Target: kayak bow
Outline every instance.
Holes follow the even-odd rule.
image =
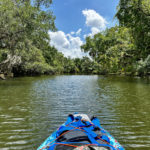
[[[101,127],[99,119],[95,117],[92,117],[90,120],[89,117],[87,115],[83,114],[72,114],[68,116],[67,121],[63,124],[45,140],[37,150],[124,150],[124,148],[114,139],[115,138],[108,133],[105,129]]]

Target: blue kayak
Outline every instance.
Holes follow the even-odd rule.
[[[41,144],[37,150],[126,150],[114,139],[115,138],[108,133],[105,129],[101,127],[99,119],[96,117],[92,117],[91,119],[85,114],[79,114],[75,113],[77,114],[71,114],[68,116],[67,121],[63,124],[54,132]]]

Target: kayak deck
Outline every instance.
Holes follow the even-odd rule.
[[[114,139],[115,138],[108,133],[105,129],[101,127],[99,119],[95,117],[92,117],[90,120],[89,117],[87,115],[83,114],[72,114],[74,115],[69,115],[66,122],[62,125],[45,140],[37,150],[84,150],[124,150],[124,148]]]

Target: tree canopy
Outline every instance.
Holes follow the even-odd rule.
[[[33,4],[31,4],[30,0],[25,0],[27,1],[21,0],[0,0],[1,5],[0,6],[0,49],[4,52],[13,56],[13,55],[17,55],[21,57],[21,63],[19,67],[20,67],[28,72],[31,68],[36,68],[33,72],[41,66],[47,66],[45,60],[43,56],[43,52],[45,48],[45,47],[49,45],[48,42],[50,39],[48,33],[49,30],[55,31],[56,30],[54,22],[55,18],[52,12],[50,11],[43,11],[40,7],[41,5],[48,6],[51,4],[51,1],[46,1],[48,0],[43,1],[39,0],[33,1]],[[48,68],[50,67],[45,67]]]
[[[95,37],[87,37],[86,39],[86,43],[83,45],[81,47],[84,52],[89,52],[89,54],[93,59],[95,61],[99,64],[101,65],[101,67],[100,72],[111,73],[127,73],[138,75],[150,74],[149,58],[150,56],[150,0],[120,0],[117,10],[116,16],[119,21],[119,25],[115,27],[113,27],[95,35],[93,36]]]
[[[150,54],[150,0],[120,0],[118,7],[118,10],[116,16],[118,18],[120,25],[120,26],[124,26],[130,28],[132,31],[132,35],[134,38],[135,44],[137,47],[138,59],[145,58]]]
[[[48,33],[50,31],[56,31],[55,22],[55,17],[50,8],[53,0],[0,0],[0,73],[8,74],[12,72],[16,75],[29,74],[27,75],[40,74],[73,73],[96,74],[107,74],[112,73],[122,74],[145,75],[150,74],[150,0],[120,0],[115,17],[119,20],[119,24],[95,35],[87,37],[85,43],[81,47],[82,51],[88,53],[89,57],[71,59],[66,57],[54,47],[50,45],[50,37]]]

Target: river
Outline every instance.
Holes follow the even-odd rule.
[[[96,115],[101,121],[102,126],[106,129],[124,146],[126,150],[150,150],[150,81],[146,79],[126,77],[107,76],[109,77],[93,75],[62,75],[60,76],[25,77],[16,78],[3,81],[0,81],[0,149],[5,150],[21,150],[25,149],[28,150],[35,149],[60,125],[64,122],[68,114],[76,112]]]

